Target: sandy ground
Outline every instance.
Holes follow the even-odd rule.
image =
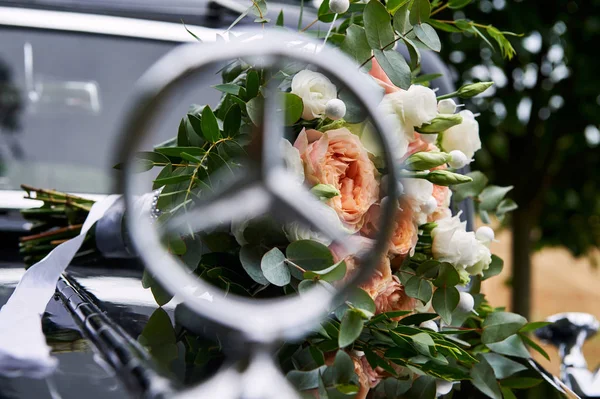
[[[557,248],[548,248],[536,253],[533,259],[533,299],[532,320],[543,320],[548,316],[561,312],[574,311],[589,313],[600,319],[600,269],[594,269],[586,258],[577,259],[573,257],[565,250]],[[510,301],[510,288],[507,283],[512,266],[510,260],[511,240],[510,231],[504,231],[497,235],[498,242],[492,244],[492,252],[503,258],[505,262],[504,270],[501,275],[484,282],[483,288],[492,306],[507,306]],[[588,340],[584,347],[584,353],[591,369],[595,369],[600,363],[600,334]],[[551,357],[550,363],[535,352],[535,358],[550,371],[557,375],[559,370],[559,361],[557,352],[552,346],[542,345]]]

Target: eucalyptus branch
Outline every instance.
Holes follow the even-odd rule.
[[[381,48],[379,49],[382,51],[386,50],[388,48],[393,45],[398,41],[405,38],[407,34],[413,31],[412,27],[409,31],[407,31],[405,35],[399,35],[399,37],[395,39]],[[376,56],[372,55],[359,66],[359,69],[366,65],[366,64]]]
[[[436,9],[431,12],[430,16],[432,16],[447,8],[449,5],[449,3],[447,3],[443,5]]]

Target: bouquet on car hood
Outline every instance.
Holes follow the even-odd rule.
[[[465,7],[470,1],[445,2],[424,0],[354,3],[343,0],[324,1],[318,11],[318,20],[332,25],[327,33],[303,29],[346,52],[374,82],[373,89],[381,92],[380,108],[398,141],[394,156],[403,163],[399,185],[403,191],[387,253],[380,261],[371,279],[361,285],[347,302],[332,311],[319,330],[303,342],[283,344],[278,358],[290,381],[302,392],[323,397],[398,397],[406,393],[429,397],[448,394],[452,389],[477,390],[492,398],[513,397],[512,389],[536,386],[541,380],[530,377],[527,346],[544,353],[526,334],[537,326],[518,315],[491,307],[479,291],[481,281],[500,273],[503,261],[489,252],[495,234],[488,225],[471,232],[453,208],[464,199],[473,198],[482,221],[489,223],[491,213],[501,218],[517,205],[504,197],[511,187],[487,186],[487,178],[479,172],[460,173],[481,147],[477,117],[465,109],[461,111],[453,99],[466,99],[482,93],[492,85],[488,82],[468,83],[455,92],[438,96],[428,83],[438,75],[420,75],[420,48],[441,49],[437,31],[464,33],[494,40],[507,58],[514,52],[503,31],[464,19],[443,21],[433,17],[440,11]],[[215,107],[193,105],[181,121],[176,138],[136,157],[142,171],[161,168],[150,189],[161,189],[156,202],[159,224],[185,213],[211,190],[213,172],[226,168],[234,174],[240,170],[239,154],[246,151],[251,134],[259,125],[266,83],[275,78],[285,102],[285,121],[293,137],[280,143],[285,162],[298,184],[305,184],[327,207],[321,218],[352,233],[350,250],[339,247],[328,238],[297,222],[277,224],[267,215],[251,218],[214,231],[171,236],[165,245],[198,276],[230,293],[257,298],[300,293],[318,283],[332,288],[349,278],[360,267],[358,253],[371,246],[381,215],[381,202],[390,200],[382,189],[386,176],[371,125],[352,102],[327,76],[311,69],[310,65],[287,65],[275,74],[238,58],[222,69],[221,100]],[[92,202],[57,192],[26,187],[30,195],[44,201],[44,207],[26,212],[27,217],[37,222],[38,235],[23,238],[22,251],[32,262],[77,231],[77,226],[84,218]],[[209,345],[189,331],[178,335],[188,351],[193,365],[220,358],[219,346]],[[161,307],[172,298],[147,271],[143,281]],[[268,24],[266,3],[258,0],[246,11],[256,13],[258,23]],[[406,60],[395,48],[398,43],[407,47],[411,58]],[[275,24],[284,26],[284,15],[280,13]]]

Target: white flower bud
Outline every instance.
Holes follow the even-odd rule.
[[[458,150],[453,150],[449,152],[451,159],[448,163],[451,167],[455,169],[459,169],[469,164],[471,162],[470,161],[462,151]]]
[[[457,108],[457,106],[455,102],[451,99],[444,99],[438,102],[438,112],[441,114],[454,114]]]
[[[477,229],[475,234],[477,239],[481,242],[488,244],[494,240],[495,236],[493,229],[488,226],[482,226]]]
[[[460,299],[458,304],[456,310],[466,313],[470,313],[474,308],[474,299],[472,295],[467,292],[462,292],[461,290],[460,295]]]
[[[448,394],[451,390],[453,385],[453,382],[437,379],[436,382],[436,396],[440,396]]]
[[[433,321],[433,320],[430,320],[423,322],[418,326],[423,329],[428,329],[438,333],[439,329],[438,324]]]
[[[421,208],[421,209],[424,213],[428,215],[434,212],[437,208],[437,201],[432,195],[425,203]]]
[[[342,100],[338,99],[330,99],[326,104],[325,113],[328,118],[332,120],[336,120],[340,119],[344,117],[346,113],[346,105]]]
[[[291,93],[297,95],[302,99],[304,107],[302,118],[306,120],[311,120],[321,116],[325,113],[326,105],[328,101],[337,97],[337,90],[335,85],[324,75],[320,73],[307,70],[302,70],[293,77],[291,85]]]
[[[329,7],[331,11],[337,14],[341,14],[345,13],[348,9],[350,4],[349,0],[330,0]]]

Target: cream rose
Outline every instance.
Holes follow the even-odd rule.
[[[478,123],[475,119],[472,112],[466,110],[459,113],[463,118],[463,122],[450,128],[442,133],[440,142],[442,147],[445,152],[450,152],[456,150],[460,151],[466,156],[469,161],[473,158],[475,152],[481,148],[481,143],[479,135],[479,127]]]
[[[324,75],[320,73],[307,70],[302,70],[293,77],[291,85],[291,93],[298,95],[303,100],[304,108],[302,118],[306,120],[311,120],[321,116],[325,113],[327,101],[337,98],[337,90],[335,85]]]
[[[437,221],[437,227],[432,230],[431,235],[433,239],[432,248],[432,252],[435,259],[444,262],[449,262],[458,268],[463,269],[472,275],[480,274],[489,267],[491,260],[491,254],[489,248],[483,243],[476,238],[475,233],[466,231],[466,222],[460,222],[460,215],[443,219]]]
[[[426,223],[428,214],[432,212],[428,212],[429,201],[433,194],[434,185],[430,182],[424,179],[412,178],[406,178],[401,181],[404,188],[404,193],[407,205],[413,210],[413,220],[419,225]]]
[[[340,194],[328,200],[327,204],[333,208],[346,227],[353,232],[360,230],[364,216],[370,207],[377,201],[379,194],[379,183],[377,179],[377,171],[367,152],[362,145],[360,139],[345,128],[329,130],[315,141],[315,131],[302,131],[294,145],[299,151],[304,164],[305,178],[311,185],[322,184],[329,184],[339,190]],[[313,136],[309,143],[309,133]]]

